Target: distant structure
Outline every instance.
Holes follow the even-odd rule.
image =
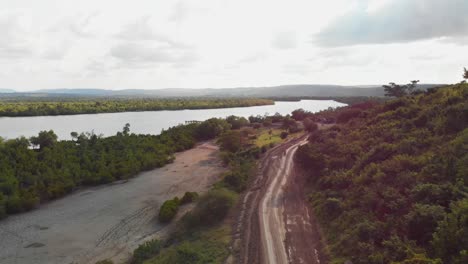
[[[202,121],[192,120],[188,120],[190,121],[185,121],[185,124],[197,124],[202,123]]]

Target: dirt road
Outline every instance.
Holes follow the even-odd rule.
[[[240,263],[267,263],[271,264],[300,263],[314,264],[325,263],[325,258],[320,255],[321,248],[320,237],[304,195],[304,176],[294,163],[294,156],[299,146],[306,143],[306,136],[294,139],[271,150],[263,157],[259,167],[259,171],[249,191],[244,195],[239,218],[237,244],[239,254],[238,258]]]
[[[36,210],[26,213],[9,217],[0,222],[0,263],[4,264],[23,263],[27,264],[56,263],[64,264],[73,263],[94,263],[105,258],[113,259],[117,264],[128,258],[136,246],[153,237],[157,237],[167,233],[171,227],[160,225],[156,218],[160,204],[166,199],[183,195],[185,191],[195,191],[199,192],[207,190],[218,177],[224,169],[218,158],[218,148],[209,142],[197,146],[193,149],[176,154],[175,162],[164,167],[143,173],[127,182],[120,182],[94,188],[88,188],[47,204]]]

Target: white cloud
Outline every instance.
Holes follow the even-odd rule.
[[[289,31],[285,31],[287,32],[282,32],[276,33],[272,42],[272,44],[275,48],[282,49],[292,49],[296,47],[297,45],[296,35],[295,32]]]
[[[2,87],[24,90],[39,88],[87,87],[115,89],[120,88],[219,87],[259,86],[295,83],[379,84],[390,81],[403,82],[417,78],[424,82],[446,82],[459,81],[459,72],[468,60],[466,50],[466,1],[458,0],[290,0],[141,0],[137,1],[85,0],[78,1],[66,0],[0,0],[2,8],[0,12],[0,71],[2,75]]]
[[[314,42],[322,46],[344,46],[362,44],[404,43],[413,41],[446,37],[451,37],[456,38],[468,35],[468,1],[464,0],[394,0],[390,1],[386,0],[375,7],[375,0],[374,5],[364,6],[359,6],[354,10],[338,18],[314,36]],[[370,10],[366,9],[371,6]]]

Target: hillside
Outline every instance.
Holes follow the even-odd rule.
[[[52,97],[117,97],[121,98],[132,97],[160,97],[164,98],[179,97],[266,97],[270,98],[277,97],[340,97],[351,97],[356,96],[375,97],[384,96],[384,92],[379,85],[363,86],[318,85],[316,84],[306,84],[302,85],[286,85],[267,87],[220,88],[215,89],[205,88],[199,89],[179,88],[157,89],[152,90],[136,89],[113,90],[99,89],[45,89],[27,92],[19,92],[12,94],[0,94],[0,98],[6,98],[19,97],[23,98]],[[423,84],[418,86],[423,89],[437,86],[435,84]]]
[[[333,263],[343,263],[347,260],[358,263],[468,263],[468,84],[459,84],[430,90],[422,94],[407,96],[383,103],[363,103],[332,111],[310,114],[309,118],[316,121],[337,122],[330,129],[317,131],[310,136],[310,143],[300,148],[297,159],[307,169],[310,192],[310,200],[324,232]]]

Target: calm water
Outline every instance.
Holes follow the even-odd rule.
[[[17,117],[0,117],[0,137],[7,138],[15,138],[21,136],[30,137],[38,134],[39,131],[52,129],[62,139],[69,139],[71,132],[89,132],[94,131],[94,133],[109,136],[113,135],[120,131],[126,123],[130,123],[131,132],[139,134],[158,134],[164,129],[183,123],[188,120],[195,120],[202,121],[214,117],[225,117],[232,115],[247,117],[253,115],[273,114],[277,112],[283,115],[289,114],[294,110],[300,108],[308,111],[315,112],[332,107],[344,106],[344,104],[329,100],[303,100],[299,102],[276,102],[275,105],[233,108],[194,110],[158,111],[136,112],[111,113],[59,116]]]

